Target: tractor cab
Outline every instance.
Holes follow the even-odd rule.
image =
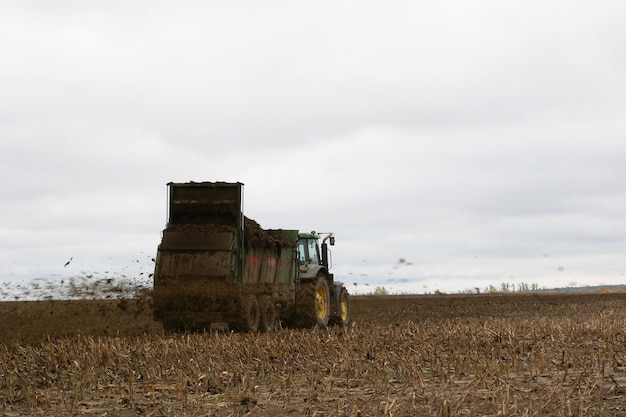
[[[299,233],[297,242],[298,246],[299,257],[299,261],[301,265],[306,264],[320,265],[320,253],[318,243],[319,236],[313,232],[311,233]]]
[[[310,270],[320,268],[314,268],[321,266],[328,270],[332,267],[329,263],[329,253],[326,241],[329,240],[330,245],[334,245],[335,240],[332,233],[328,233],[326,237],[322,240],[321,251],[318,243],[319,241],[320,235],[313,231],[309,233],[299,233],[297,242],[300,271],[301,273],[305,273]]]

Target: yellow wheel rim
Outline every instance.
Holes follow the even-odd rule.
[[[347,298],[343,293],[340,299],[340,310],[341,320],[344,321],[348,318],[348,300]]]
[[[328,307],[328,295],[326,290],[324,286],[321,285],[317,287],[316,294],[316,309],[318,318],[323,318],[327,315]]]

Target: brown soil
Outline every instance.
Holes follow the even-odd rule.
[[[0,415],[177,416],[399,416],[408,415],[459,416],[485,415],[554,416],[626,416],[626,294],[538,295],[495,295],[351,297],[352,323],[344,328],[284,330],[263,334],[232,334],[227,332],[185,335],[164,335],[161,325],[153,321],[149,295],[130,300],[0,302]]]
[[[245,246],[254,248],[259,247],[292,247],[296,245],[294,241],[280,240],[272,236],[255,221],[244,216],[244,238]],[[217,223],[208,223],[190,222],[182,224],[172,224],[168,225],[164,232],[172,232],[187,233],[186,239],[191,239],[201,236],[202,240],[207,238],[201,235],[219,232],[226,233],[236,233],[236,228],[227,224]]]
[[[539,295],[516,294],[512,295],[445,295],[351,296],[351,312],[353,321],[363,324],[399,324],[407,321],[442,320],[471,318],[485,320],[494,317],[566,317],[573,312],[586,311],[600,311],[618,300],[626,300],[626,294],[592,294],[578,295],[545,294]],[[12,301],[0,302],[0,343],[38,343],[49,338],[70,337],[77,335],[94,336],[128,336],[161,333],[163,329],[160,323],[153,321],[152,301],[148,292],[144,296],[137,298],[98,300],[66,300]]]
[[[150,297],[146,296],[141,298],[132,299],[100,300],[57,300],[0,302],[0,338],[0,343],[6,343],[18,342],[24,344],[40,343],[50,338],[71,337],[78,335],[103,336],[129,336],[161,332],[163,327],[152,319],[152,307]]]
[[[279,240],[274,237],[269,235],[256,221],[245,217],[245,240],[244,238],[245,246],[253,248],[258,247],[292,247],[296,245],[294,241]]]

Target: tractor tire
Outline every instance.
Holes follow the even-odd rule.
[[[331,324],[336,325],[344,326],[349,324],[351,318],[350,313],[350,297],[346,287],[341,287],[338,303],[338,308],[337,315],[331,318]]]
[[[260,315],[259,306],[256,297],[252,295],[249,295],[242,298],[241,312],[236,322],[231,323],[231,329],[236,331],[247,332],[257,332],[259,329]]]
[[[326,278],[323,274],[319,274],[313,282],[305,282],[301,284],[296,294],[296,322],[299,327],[307,328],[317,326],[327,326],[329,321],[330,311],[330,293]]]
[[[260,315],[260,319],[259,330],[262,332],[272,332],[278,328],[278,324],[277,315],[274,303],[271,296],[263,296],[259,298]]]

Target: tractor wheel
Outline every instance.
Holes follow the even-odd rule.
[[[349,294],[346,288],[342,286],[339,297],[337,316],[332,317],[332,324],[341,325],[347,325],[350,321],[350,299]]]
[[[260,298],[260,322],[259,327],[260,331],[265,332],[270,332],[276,330],[278,326],[277,316],[275,306],[272,300],[271,296],[264,296]]]
[[[240,315],[237,322],[232,323],[233,330],[248,332],[257,332],[259,329],[260,315],[259,306],[255,296],[251,295],[242,297],[242,303]]]
[[[330,294],[328,285],[325,276],[319,273],[315,281],[302,283],[296,295],[296,319],[299,327],[327,326],[330,314]]]

